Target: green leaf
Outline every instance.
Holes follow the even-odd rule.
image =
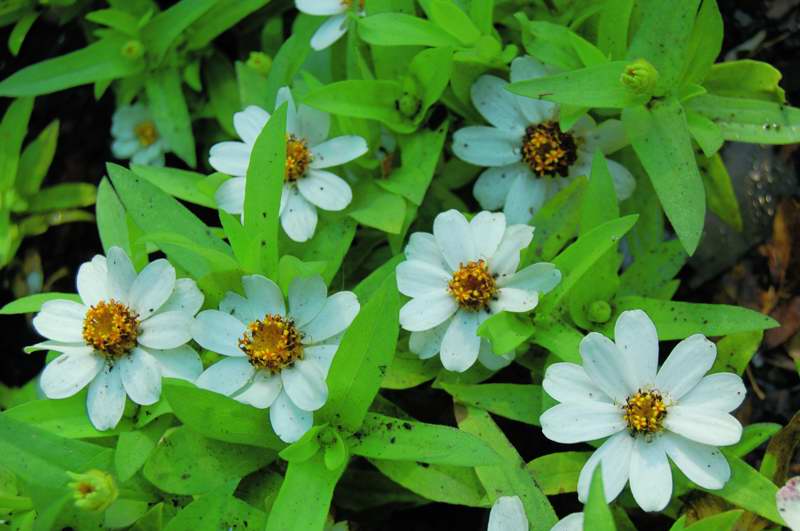
[[[215,0],[212,7],[208,10],[193,23],[187,37],[186,47],[190,50],[197,50],[205,48],[218,36],[258,9],[266,5],[271,0]]]
[[[382,123],[392,130],[403,133],[412,132],[415,128],[414,122],[401,114],[397,107],[397,103],[403,95],[403,90],[397,82],[389,80],[347,80],[327,84],[311,91],[306,98],[305,102],[311,106],[327,112],[357,118],[376,120]]]
[[[20,194],[24,196],[32,195],[38,191],[48,171],[55,154],[59,130],[59,120],[54,120],[39,134],[37,138],[26,146],[21,155],[17,172],[16,187]]]
[[[380,288],[366,301],[361,301],[362,305],[360,312],[345,333],[333,360],[327,380],[329,395],[326,405],[320,410],[319,419],[325,419],[335,426],[340,426],[353,433],[360,428],[368,409],[380,387],[381,380],[394,355],[399,331],[398,317],[399,313],[399,298],[394,274],[385,277]]]
[[[204,77],[208,92],[209,103],[218,122],[228,135],[235,136],[235,131],[233,124],[233,115],[240,110],[242,105],[239,95],[234,68],[226,56],[222,54],[215,54],[204,62]]]
[[[359,19],[358,23],[359,35],[365,41],[373,45],[386,46],[456,46],[460,44],[458,40],[432,22],[409,15],[400,13],[382,13]]]
[[[730,454],[743,459],[749,453],[757,448],[781,430],[782,425],[774,423],[754,423],[744,427],[742,437],[739,442],[732,446],[725,448]]]
[[[406,215],[406,202],[402,197],[386,191],[370,180],[364,180],[355,187],[353,193],[354,199],[348,211],[349,216],[361,224],[392,234],[398,234],[402,231]]]
[[[431,0],[429,7],[429,12],[431,21],[444,30],[465,46],[473,45],[481,36],[481,32],[473,23],[464,11],[463,11],[451,0]]]
[[[182,0],[156,15],[141,29],[141,37],[147,51],[152,57],[155,63],[159,64],[163,59],[166,53],[173,45],[181,34],[191,25],[217,3],[217,0]]]
[[[85,20],[112,28],[131,37],[138,37],[139,22],[134,15],[125,11],[117,9],[110,8],[108,9],[101,9],[89,12],[85,16]]]
[[[591,43],[568,28],[559,24],[540,20],[530,21],[522,14],[517,14],[515,18],[519,21],[523,28],[522,41],[528,53],[546,64],[555,66],[563,70],[576,70],[586,66],[592,66],[607,62],[606,55]],[[619,11],[618,16],[624,14]]]
[[[208,438],[227,442],[281,450],[285,445],[275,435],[270,426],[268,411],[255,408],[214,392],[197,388],[183,382],[172,380],[164,380],[163,393],[174,413],[184,424],[196,432]]]
[[[402,353],[398,353],[393,359],[381,383],[381,388],[388,389],[407,389],[415,387],[436,377],[441,369],[441,364],[438,359],[432,358],[425,360],[419,359],[415,354],[408,354],[408,357],[402,355]]]
[[[706,117],[719,126],[723,136],[726,140],[742,142],[770,144],[790,144],[800,142],[800,109],[772,102],[760,100],[723,97],[708,94],[696,97],[687,102],[687,108],[692,110]]]
[[[735,372],[741,376],[760,346],[763,338],[763,330],[755,330],[746,332],[734,333],[721,339],[717,344],[717,356],[710,372]]]
[[[310,52],[310,39],[322,22],[323,18],[301,14],[297,18],[292,28],[292,34],[281,46],[274,58],[265,86],[262,108],[271,108],[276,100],[277,93],[280,87],[291,85],[293,80],[304,63]],[[243,98],[242,105],[250,103]],[[239,63],[237,63],[237,75],[239,71]]]
[[[591,482],[588,499],[584,509],[584,525],[594,530],[603,531],[616,531],[616,526],[609,506],[606,502],[603,485],[603,479],[600,465],[596,467]]]
[[[731,531],[736,528],[736,525],[744,512],[740,510],[732,510],[706,517],[684,528],[687,531]]]
[[[511,352],[527,340],[534,332],[534,327],[529,317],[515,313],[505,312],[500,312],[490,317],[480,324],[477,331],[478,335],[490,341],[494,354],[503,354]]]
[[[535,228],[533,241],[527,250],[522,251],[521,268],[534,262],[552,260],[564,246],[569,241],[577,235],[580,217],[580,211],[588,180],[584,177],[579,177],[545,203],[543,207],[537,212],[531,223]]]
[[[488,505],[484,489],[472,468],[443,465],[433,465],[426,463],[419,463],[412,461],[399,461],[374,459],[370,461],[378,470],[392,480],[407,489],[427,499],[437,502],[474,507],[484,507]]]
[[[368,413],[360,429],[347,440],[352,454],[377,459],[408,460],[420,462],[460,466],[474,466],[480,464],[499,463],[499,458],[495,452],[477,437],[451,427],[404,420],[373,413]]]
[[[145,65],[141,59],[131,60],[123,57],[121,51],[128,38],[123,35],[104,36],[104,38],[82,49],[28,66],[14,73],[0,83],[0,96],[32,96],[50,93],[98,81],[122,78],[139,73]]]
[[[714,65],[702,85],[713,95],[725,97],[761,100],[778,103],[785,103],[785,92],[779,85],[782,75],[779,70],[767,63],[747,59],[735,61],[728,61]]]
[[[34,102],[32,98],[20,98],[10,103],[0,123],[0,190],[6,191],[16,181],[20,161],[20,154],[22,143],[27,131],[28,125]]]
[[[584,336],[571,326],[559,320],[547,319],[541,319],[536,321],[536,331],[532,339],[534,343],[548,350],[561,359],[562,361],[581,364],[582,362],[579,352],[579,345]]]
[[[19,405],[6,411],[4,415],[10,418],[25,422],[38,428],[69,439],[80,439],[108,437],[131,429],[132,422],[128,419],[122,419],[115,429],[101,432],[95,429],[89,420],[86,407],[86,393],[80,393],[68,398],[57,400],[36,400]]]
[[[720,156],[716,154],[708,159],[699,158],[699,166],[706,192],[709,209],[713,212],[724,222],[739,232],[743,231],[743,224],[738,203],[730,176]]]
[[[145,85],[149,107],[159,133],[165,140],[170,149],[188,165],[192,167],[197,165],[194,138],[192,131],[191,118],[183,92],[180,73],[177,68],[168,68],[149,73]]]
[[[107,178],[103,177],[98,187],[95,214],[98,230],[104,251],[108,252],[111,247],[117,246],[123,249],[129,257],[133,255],[130,242],[129,229],[127,221],[128,217],[123,206],[112,187]]]
[[[375,181],[378,186],[402,196],[417,206],[421,205],[432,179],[443,150],[449,123],[447,121],[435,131],[424,130],[400,139],[402,165],[398,168],[393,169],[387,178]]]
[[[758,312],[737,306],[692,303],[662,300],[633,296],[618,298],[616,306],[616,316],[628,309],[641,309],[654,321],[660,340],[682,339],[698,333],[708,336],[721,336],[738,332],[762,330],[777,327],[778,323],[771,318]],[[607,325],[607,330],[612,330],[615,317]]]
[[[240,478],[268,464],[275,459],[276,453],[259,448],[232,444],[205,438],[186,427],[178,427],[163,436],[145,464],[143,470],[145,478],[163,491],[175,494],[200,494],[207,493],[229,482]]]
[[[52,292],[29,295],[8,303],[0,309],[0,314],[6,315],[30,313],[34,313],[39,311],[44,303],[50,300],[69,300],[77,302],[81,302],[80,297],[74,293]]]
[[[630,20],[634,5],[634,0],[611,0],[604,3],[598,19],[598,47],[612,59],[622,59],[627,49]]]
[[[197,498],[180,510],[164,527],[164,531],[183,531],[191,529],[263,529],[266,523],[266,514],[234,496],[233,491],[236,485],[236,481],[231,481]]]
[[[637,94],[622,83],[620,79],[628,63],[624,61],[615,61],[549,76],[512,83],[508,86],[508,91],[531,98],[584,107],[623,108],[643,104],[649,97],[645,94]]]
[[[59,210],[89,206],[95,204],[96,194],[96,188],[93,184],[85,183],[62,183],[41,190],[31,198],[28,207],[27,212],[34,213],[39,213],[48,212],[54,210]]]
[[[720,127],[715,123],[706,117],[690,109],[686,111],[687,125],[692,136],[702,150],[706,157],[710,157],[717,153],[724,143],[724,139]]]
[[[329,213],[318,211],[319,220],[315,234],[311,239],[305,242],[293,242],[282,233],[279,246],[283,255],[292,255],[307,263],[324,262],[325,266],[322,276],[326,283],[330,283],[336,274],[354,238],[356,229],[356,222],[348,217],[335,213]]]
[[[335,486],[343,471],[345,466],[330,471],[325,465],[322,453],[318,453],[307,461],[289,463],[285,478],[270,512],[266,528],[267,531],[283,531],[291,529],[308,530],[324,529]]]
[[[702,0],[686,49],[686,53],[689,58],[681,79],[682,84],[699,83],[703,81],[719,55],[722,46],[724,29],[723,22],[716,0]]]
[[[654,297],[663,289],[664,285],[671,281],[684,265],[688,257],[680,242],[676,240],[667,241],[648,250],[636,258],[631,266],[622,273],[618,296],[635,295]]]
[[[580,473],[591,454],[590,452],[556,452],[536,458],[525,466],[544,493],[549,496],[570,492],[576,492]]]
[[[619,208],[613,180],[606,159],[601,151],[597,150],[594,154],[592,163],[591,178],[588,183],[580,215],[580,234],[582,235],[588,232],[594,227],[619,217]]]
[[[158,441],[172,422],[169,417],[162,417],[141,430],[125,432],[120,434],[117,443],[115,454],[115,467],[118,479],[122,482],[126,482],[134,476],[145,463],[156,446]]]
[[[540,385],[508,384],[503,383],[474,385],[466,385],[442,382],[441,386],[446,391],[457,401],[465,404],[483,409],[491,413],[531,425],[539,425],[539,417],[544,409],[543,402],[544,396]]]
[[[17,56],[25,38],[30,29],[41,13],[35,11],[31,11],[24,14],[17,21],[8,38],[8,47],[12,55]]]
[[[206,175],[196,172],[174,168],[153,166],[131,165],[131,171],[135,174],[144,178],[162,190],[179,199],[203,206],[216,209],[215,200],[199,189],[198,184],[205,179]]]
[[[693,254],[699,242],[705,218],[705,196],[701,178],[695,160],[684,111],[679,102],[673,98],[667,98],[647,107],[626,108],[622,114],[623,122],[631,143],[648,174],[666,213],[688,253]]]

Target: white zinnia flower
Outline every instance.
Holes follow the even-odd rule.
[[[784,486],[776,493],[776,501],[778,510],[789,528],[793,531],[800,531],[800,476],[796,476],[788,480]]]
[[[176,270],[163,258],[150,263],[137,275],[129,258],[122,249],[113,246],[106,257],[99,255],[80,266],[77,277],[77,287],[82,303],[66,300],[52,300],[45,303],[33,321],[35,329],[49,340],[33,346],[34,349],[54,350],[63,354],[47,365],[41,376],[40,385],[46,396],[57,399],[74,395],[88,384],[87,410],[92,423],[99,431],[115,427],[123,414],[126,394],[137,404],[149,405],[159,401],[162,376],[193,381],[202,371],[202,364],[196,352],[189,346],[192,318],[202,305],[203,296],[192,279],[176,279]]]
[[[529,531],[529,523],[521,499],[517,496],[500,496],[494,503],[490,511],[489,522],[488,521],[487,531]]]
[[[231,397],[240,402],[259,408],[270,408],[270,421],[275,432],[284,442],[295,442],[313,425],[313,413],[324,405],[328,394],[326,377],[343,332],[352,322],[360,308],[357,298],[352,292],[340,292],[328,297],[325,283],[320,276],[294,280],[288,289],[288,314],[282,292],[274,282],[260,275],[242,276],[245,297],[229,291],[220,304],[220,310],[205,310],[196,317],[192,330],[194,339],[204,348],[229,357],[207,368],[196,382],[198,386]]]
[[[352,199],[352,191],[347,182],[324,169],[350,162],[367,152],[367,143],[362,137],[353,135],[342,136],[327,140],[330,126],[330,115],[301,104],[296,110],[290,90],[285,86],[277,92],[276,108],[288,101],[287,124],[287,153],[284,182],[280,205],[280,218],[283,229],[292,240],[300,242],[306,241],[313,236],[317,222],[317,207],[330,211],[340,211],[347,207]],[[244,208],[245,179],[253,146],[258,136],[270,118],[270,114],[256,106],[250,106],[234,115],[234,127],[243,142],[230,141],[218,143],[211,147],[209,161],[212,167],[218,171],[234,176],[221,185],[215,195],[218,207],[232,214],[241,214]]]
[[[468,163],[488,167],[475,182],[473,193],[483,208],[489,210],[503,210],[509,223],[527,223],[545,201],[571,182],[573,177],[590,174],[593,156],[596,148],[607,154],[620,150],[627,142],[620,120],[607,120],[598,126],[588,115],[581,118],[570,130],[562,132],[558,123],[559,105],[550,102],[518,96],[506,90],[507,82],[495,76],[483,75],[476,81],[471,90],[473,104],[492,126],[469,126],[455,131],[452,144],[455,155]],[[511,64],[511,82],[517,82],[547,75],[546,67],[531,57],[516,58]],[[635,186],[635,180],[627,169],[613,160],[607,160],[619,200],[630,196]]]
[[[568,515],[562,519],[553,526],[550,531],[583,531],[584,527],[584,512],[576,512]]]
[[[521,250],[530,245],[534,228],[527,225],[507,225],[503,213],[480,212],[469,222],[455,209],[437,215],[433,225],[433,234],[419,232],[412,234],[405,249],[406,260],[397,266],[398,291],[412,298],[400,311],[400,325],[412,332],[409,344],[411,350],[425,360],[439,353],[443,365],[446,369],[459,372],[467,371],[478,358],[488,369],[496,370],[509,364],[515,353],[494,354],[490,343],[477,335],[478,326],[494,312],[529,312],[537,306],[539,293],[547,293],[560,281],[561,273],[548,263],[536,263],[517,272]]]
[[[330,17],[317,29],[310,42],[312,48],[319,51],[327,48],[340,39],[348,30],[347,12],[351,9],[354,0],[295,0],[296,7],[299,11],[311,15]],[[359,0],[359,15],[363,15],[364,0]]]
[[[119,107],[113,114],[111,132],[114,139],[111,147],[113,156],[119,159],[130,159],[135,164],[157,166],[163,166],[165,162],[164,153],[169,151],[166,141],[159,133],[148,109],[141,103]]]
[[[691,481],[706,489],[721,489],[730,477],[730,466],[717,447],[735,444],[741,438],[742,426],[729,412],[740,406],[746,392],[740,376],[730,373],[704,374],[713,366],[717,346],[699,333],[679,342],[658,371],[658,339],[655,326],[643,311],[624,311],[615,323],[615,342],[598,333],[589,333],[579,345],[584,366],[568,363],[555,363],[547,369],[543,384],[545,391],[561,403],[543,413],[541,423],[545,436],[559,443],[575,443],[595,440],[611,436],[590,458],[581,471],[578,486],[579,499],[585,503],[594,469],[601,462],[606,501],[612,501],[629,481],[635,501],[646,511],[660,511],[669,503],[672,491],[672,477],[667,455]]]

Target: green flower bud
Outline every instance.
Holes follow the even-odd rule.
[[[420,110],[421,102],[419,98],[409,92],[405,92],[396,102],[397,108],[402,115],[408,118],[414,118]]]
[[[649,94],[654,90],[659,78],[658,72],[653,65],[644,59],[639,59],[627,65],[623,71],[620,82],[636,93]]]
[[[121,53],[126,59],[133,60],[139,59],[144,53],[144,45],[138,40],[133,39],[126,42],[121,49]]]
[[[100,470],[93,469],[81,474],[66,472],[74,481],[67,485],[72,489],[76,507],[88,511],[104,511],[117,499],[119,492],[113,477],[109,474]]]
[[[590,304],[588,312],[588,319],[593,322],[598,323],[607,323],[611,317],[612,311],[611,307],[608,302],[601,300],[597,300]]]
[[[268,75],[272,65],[272,59],[267,53],[252,51],[245,65],[264,76]]]

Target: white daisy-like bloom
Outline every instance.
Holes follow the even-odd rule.
[[[517,496],[502,496],[495,501],[490,511],[489,522],[488,521],[487,531],[529,531],[529,523],[521,499]]]
[[[527,225],[507,225],[503,213],[480,212],[469,221],[455,209],[436,215],[433,226],[433,234],[419,232],[412,234],[405,249],[406,260],[397,266],[398,291],[413,298],[400,309],[400,325],[411,333],[409,347],[422,359],[430,358],[439,353],[444,368],[463,373],[478,360],[490,370],[497,370],[509,364],[514,356],[513,352],[495,354],[489,341],[476,335],[479,325],[491,315],[498,312],[530,312],[538,303],[539,295],[550,291],[561,279],[561,273],[550,263],[535,263],[517,272],[520,261],[520,251],[530,245],[534,228]]]
[[[340,39],[348,30],[347,12],[352,8],[353,0],[295,0],[296,9],[310,15],[329,17],[317,30],[311,39],[310,44],[313,49],[318,51],[326,49]],[[359,16],[364,16],[364,0],[358,0]]]
[[[348,135],[327,139],[330,127],[330,115],[301,104],[297,109],[290,91],[286,86],[278,91],[275,108],[288,102],[285,173],[280,205],[280,218],[283,229],[292,240],[303,243],[313,236],[317,222],[317,208],[330,211],[340,211],[347,207],[352,199],[352,191],[347,181],[324,169],[348,163],[366,153],[368,149],[366,141],[360,136]],[[241,214],[244,209],[245,180],[252,150],[258,136],[269,120],[270,114],[256,106],[249,106],[244,111],[234,114],[234,127],[243,142],[229,141],[218,143],[211,147],[209,162],[215,170],[233,176],[219,187],[215,196],[218,206],[230,214]]]
[[[559,106],[555,103],[518,96],[506,90],[508,82],[495,76],[483,75],[475,82],[471,90],[473,104],[491,126],[465,126],[454,133],[452,148],[456,156],[471,164],[488,167],[475,182],[473,194],[485,210],[503,210],[509,223],[527,223],[546,201],[578,176],[590,176],[594,151],[599,148],[605,154],[613,153],[626,145],[626,136],[620,120],[607,120],[598,126],[588,114],[579,119],[571,129],[562,132],[558,123]],[[517,82],[548,75],[546,67],[532,57],[515,58],[511,66],[511,82]],[[629,198],[635,187],[635,180],[627,168],[612,160],[607,160],[619,200]]]
[[[111,147],[114,157],[120,159],[130,159],[132,163],[140,165],[161,166],[165,164],[164,153],[170,150],[165,140],[159,133],[148,109],[141,103],[118,107],[112,117],[111,133],[114,140]]]
[[[242,276],[245,297],[230,291],[222,300],[218,310],[205,310],[197,316],[192,328],[194,338],[202,347],[227,357],[205,370],[195,382],[198,386],[233,398],[238,401],[261,409],[270,408],[270,423],[276,433],[284,442],[295,442],[313,425],[313,413],[325,404],[328,394],[326,377],[342,335],[359,311],[360,305],[354,293],[345,291],[327,297],[327,287],[320,276],[294,280],[288,289],[288,313],[280,288],[272,281],[260,275]]]
[[[646,511],[660,511],[670,502],[673,478],[667,456],[694,483],[706,489],[721,489],[731,476],[729,464],[717,447],[735,444],[741,439],[742,426],[730,413],[742,403],[746,392],[740,376],[732,373],[717,373],[705,376],[716,358],[716,345],[699,333],[679,342],[658,370],[658,338],[654,324],[642,310],[622,312],[615,325],[615,342],[598,333],[590,333],[581,342],[579,350],[584,364],[556,363],[547,368],[543,384],[545,392],[561,403],[543,413],[540,420],[545,437],[560,443],[576,443],[608,438],[592,455],[579,474],[578,499],[586,503],[592,475],[597,465],[601,463],[606,501],[611,502],[629,481],[635,501]]]
[[[551,531],[583,531],[584,527],[584,516],[583,512],[576,512],[570,514],[557,522],[551,529]]]
[[[795,476],[787,481],[785,485],[779,489],[776,495],[776,500],[778,511],[783,518],[787,526],[793,531],[800,531],[800,476]]]
[[[127,395],[136,404],[149,405],[159,401],[162,376],[193,381],[202,373],[202,363],[197,353],[187,343],[192,339],[190,330],[193,318],[202,305],[204,297],[192,279],[177,279],[174,267],[164,258],[150,263],[137,274],[129,258],[121,248],[112,247],[106,256],[98,255],[80,266],[77,276],[77,288],[81,301],[53,300],[46,302],[33,320],[34,329],[49,340],[33,345],[32,350],[51,350],[63,353],[44,368],[39,384],[46,397],[56,399],[72,396],[88,385],[87,410],[92,423],[99,431],[114,428],[122,416]]]

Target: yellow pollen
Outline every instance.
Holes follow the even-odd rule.
[[[138,314],[125,305],[111,299],[107,302],[102,300],[88,310],[85,317],[83,327],[83,338],[86,343],[109,358],[118,358],[128,353],[135,347],[140,325],[138,318]]]
[[[468,310],[475,311],[486,308],[497,290],[495,279],[489,271],[486,262],[483,260],[471,261],[466,264],[461,264],[459,269],[454,274],[448,285],[449,291],[461,307]]]
[[[312,156],[310,150],[306,141],[295,136],[289,133],[286,138],[286,152],[285,171],[284,182],[292,182],[296,181],[304,176],[307,169],[312,160]]]
[[[154,123],[151,121],[147,121],[137,124],[134,128],[134,132],[139,142],[142,147],[148,147],[154,143],[155,143],[158,138],[158,133]]]
[[[239,346],[246,354],[251,365],[259,369],[268,369],[274,374],[291,365],[297,360],[303,358],[302,336],[291,320],[274,314],[268,314],[263,319],[251,322],[239,342]]]
[[[629,431],[633,434],[649,434],[661,431],[663,427],[663,420],[666,416],[667,410],[660,393],[654,390],[648,391],[642,391],[641,389],[633,395],[629,396],[624,407],[624,418],[628,425]]]
[[[557,122],[547,121],[535,126],[527,127],[522,143],[522,159],[537,176],[551,176],[558,175],[566,178],[570,166],[577,160],[577,148],[573,134],[562,132]]]

